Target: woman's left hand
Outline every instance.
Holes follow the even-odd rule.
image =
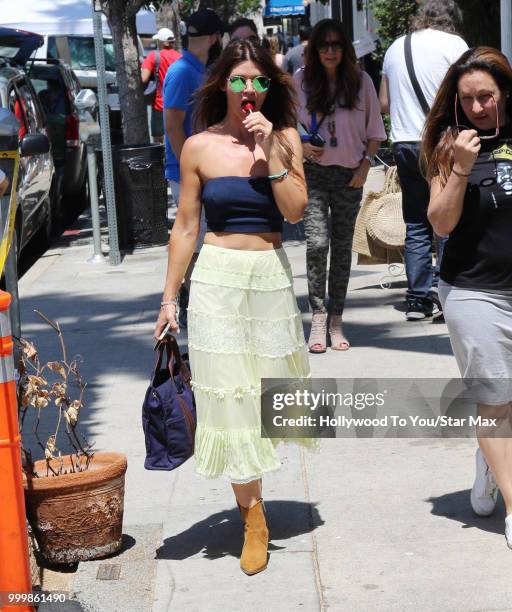
[[[355,169],[351,180],[348,184],[349,187],[355,188],[359,188],[363,187],[366,181],[370,165],[369,161],[365,158],[361,163],[358,168]]]
[[[248,131],[254,134],[255,141],[263,150],[268,159],[272,143],[273,125],[259,110],[251,113],[242,121]]]

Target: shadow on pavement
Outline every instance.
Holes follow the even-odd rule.
[[[156,559],[183,560],[198,554],[202,552],[206,558],[213,560],[228,555],[239,558],[243,539],[243,527],[238,509],[231,509],[216,513],[193,525],[184,531],[165,540],[163,544],[156,552]],[[281,550],[287,547],[271,543],[286,540],[312,531],[324,523],[319,514],[315,504],[292,501],[277,500],[265,502],[267,521],[269,527],[271,541],[269,545],[269,550]]]
[[[122,541],[121,548],[116,552],[112,554],[102,558],[103,559],[107,559],[114,558],[125,553],[127,551],[133,548],[137,543],[136,539],[132,536],[124,533],[122,535]]]
[[[494,514],[488,517],[481,517],[475,514],[472,509],[470,503],[470,490],[466,489],[449,493],[436,497],[430,497],[424,501],[432,504],[432,508],[431,513],[436,516],[440,516],[452,520],[460,522],[463,529],[476,528],[492,533],[504,534],[504,522],[505,512],[504,505],[500,495]]]

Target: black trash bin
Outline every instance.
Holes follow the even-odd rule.
[[[148,145],[119,145],[112,148],[119,243],[119,249],[124,250],[162,245],[168,243],[167,214],[167,185],[164,175],[165,150],[163,145],[157,144]]]

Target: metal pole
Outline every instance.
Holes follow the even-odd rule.
[[[512,0],[501,0],[500,9],[501,33],[501,49],[504,55],[508,58],[509,62],[512,62]]]
[[[108,100],[105,73],[105,64],[101,12],[95,11],[95,0],[92,0],[95,54],[97,73],[97,85],[99,104],[100,125],[104,175],[104,185],[108,224],[110,250],[109,257],[111,265],[119,265],[121,261],[119,247],[114,185],[111,144]]]
[[[101,230],[98,199],[97,186],[96,180],[97,174],[97,170],[95,148],[94,144],[88,142],[86,146],[87,147],[88,179],[90,204],[93,234],[94,253],[87,261],[91,263],[105,263],[101,248]]]
[[[150,141],[151,139],[151,114],[153,111],[151,104],[146,107],[147,109],[147,115],[148,131],[150,135]]]

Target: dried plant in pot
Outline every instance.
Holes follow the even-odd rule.
[[[17,390],[22,444],[26,509],[29,521],[33,529],[42,555],[50,563],[71,563],[104,557],[119,550],[122,542],[122,524],[124,505],[124,487],[127,462],[124,453],[96,452],[79,432],[78,425],[84,402],[85,383],[78,370],[79,358],[69,361],[60,325],[36,310],[37,314],[57,333],[62,357],[58,360],[42,363],[35,345],[22,338],[16,340],[19,349]],[[27,437],[28,421],[32,424],[31,428],[36,447],[45,458],[34,460],[23,439]],[[54,408],[56,424],[51,434],[41,439],[40,428]],[[67,451],[64,455],[60,446]]]

